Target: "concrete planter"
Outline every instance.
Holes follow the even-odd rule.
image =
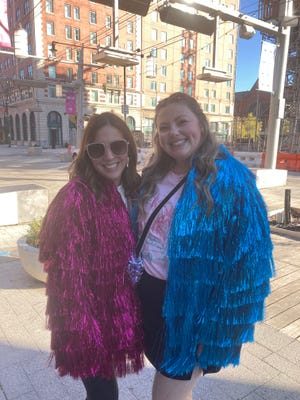
[[[47,273],[43,269],[43,264],[39,262],[38,258],[39,256],[39,249],[28,245],[25,241],[26,236],[22,236],[17,242],[18,248],[21,264],[25,271],[34,278],[42,282],[46,282]]]

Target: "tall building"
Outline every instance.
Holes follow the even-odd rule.
[[[85,120],[93,113],[112,111],[124,116],[131,129],[135,132],[140,145],[151,145],[154,109],[158,101],[176,91],[188,92],[197,99],[207,116],[212,130],[224,141],[230,133],[233,113],[237,41],[237,26],[231,22],[221,21],[182,4],[145,0],[133,1],[119,1],[120,9],[114,10],[113,1],[45,0],[8,0],[8,20],[11,33],[20,26],[27,31],[29,57],[19,58],[0,49],[0,101],[3,107],[0,113],[0,141],[5,142],[10,138],[16,144],[40,145],[46,147],[62,147],[70,144],[78,146]],[[202,25],[180,26],[185,20],[191,23],[194,13],[208,20],[209,32],[201,33]],[[145,9],[139,14],[132,14],[126,10],[126,4],[142,4]],[[240,0],[224,0],[222,4],[238,10]],[[110,59],[110,51],[130,62],[116,62]],[[186,13],[174,22],[173,8]],[[167,7],[171,14],[170,18],[161,18]],[[212,77],[215,71],[222,79]],[[219,0],[211,1],[219,5]]]

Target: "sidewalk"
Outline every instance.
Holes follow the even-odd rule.
[[[300,241],[295,241],[283,236],[272,235],[275,248],[274,253],[278,276],[272,280],[272,293],[267,302],[266,317],[265,321],[257,326],[255,343],[246,345],[242,351],[241,364],[238,368],[228,368],[217,374],[200,378],[194,390],[194,400],[299,400],[300,396]],[[31,278],[21,267],[16,249],[16,241],[26,230],[26,226],[0,227],[0,400],[85,400],[85,394],[80,381],[75,381],[69,378],[60,378],[56,375],[53,365],[48,366],[50,334],[45,328],[45,319],[44,315],[46,300],[44,284]],[[148,363],[140,375],[132,375],[120,380],[120,400],[150,400],[152,379],[154,370]],[[269,210],[283,209],[285,188],[291,188],[292,207],[300,207],[300,173],[290,173],[286,187],[265,189],[261,190]]]

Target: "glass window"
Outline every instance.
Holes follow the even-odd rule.
[[[154,22],[158,22],[158,12],[156,11],[152,11],[151,16],[152,21]]]
[[[231,99],[231,93],[230,92],[226,92],[226,99],[229,100]]]
[[[211,112],[215,112],[216,111],[216,107],[215,104],[211,104],[210,107]]]
[[[208,112],[209,106],[208,108],[208,103],[204,103],[203,106],[203,111]]]
[[[151,39],[155,41],[157,40],[158,36],[158,30],[154,28],[152,28],[151,33]]]
[[[194,61],[194,57],[191,55],[189,55],[188,58],[188,63],[189,65],[193,65]]]
[[[134,29],[133,30],[134,26],[132,21],[129,21],[127,24],[127,33],[132,34]]]
[[[152,48],[150,54],[151,52],[151,56],[153,57],[157,57],[157,48]]]
[[[57,97],[56,96],[56,86],[54,85],[48,85],[48,97],[53,98]]]
[[[109,15],[108,14],[105,18],[105,26],[106,28],[110,28],[111,26],[111,16]]]
[[[165,66],[161,66],[161,75],[163,76],[167,76],[167,67]]]
[[[66,18],[71,18],[71,5],[69,4],[65,4],[64,9],[64,14]]]
[[[71,68],[67,68],[67,74],[66,72],[67,78],[70,82],[71,81],[73,80],[73,69]]]
[[[76,61],[77,63],[80,59],[80,55],[81,51],[79,49],[75,49],[74,54],[75,63]]]
[[[47,35],[49,36],[53,36],[54,34],[54,22],[47,22],[46,25]]]
[[[79,41],[80,39],[80,28],[74,28],[74,40]]]
[[[191,39],[189,41],[189,47],[190,49],[194,49],[194,41],[195,40]]]
[[[129,51],[133,51],[133,41],[132,40],[128,40],[127,43],[127,50]]]
[[[106,83],[111,84],[112,82],[112,75],[111,74],[107,74],[106,77]]]
[[[65,33],[66,39],[72,39],[72,28],[70,26],[66,26],[65,29]]]
[[[90,44],[95,45],[97,44],[97,33],[95,32],[90,32]]]
[[[187,89],[187,93],[191,96],[193,96],[193,90],[191,86],[188,86]]]
[[[133,88],[133,78],[131,77],[127,77],[127,87],[129,88]]]
[[[192,71],[188,71],[188,80],[191,81],[193,80],[193,72]]]
[[[54,0],[46,0],[46,12],[48,13],[52,13],[54,12],[53,1]]]
[[[96,72],[92,72],[91,75],[91,83],[95,84],[98,83],[98,73]]]
[[[232,73],[233,68],[232,65],[233,64],[227,64],[227,72]]]
[[[205,48],[205,52],[207,53],[211,53],[211,44],[206,44]]]
[[[106,44],[106,46],[111,46],[111,36],[106,36],[105,40]]]
[[[185,39],[183,36],[181,39],[181,47],[185,47]]]
[[[152,97],[151,100],[151,106],[154,107],[155,107],[157,103],[157,99]]]
[[[161,82],[160,85],[160,91],[161,93],[165,93],[166,91],[166,83],[165,82]]]
[[[185,70],[181,69],[180,72],[180,78],[183,79],[185,78]]]
[[[228,80],[227,82],[226,80],[226,85],[227,87],[231,87],[231,85],[232,85],[230,80]]]
[[[152,91],[156,91],[157,89],[157,85],[156,81],[151,81],[150,87]]]
[[[167,58],[167,50],[165,49],[161,49],[161,59],[166,60]]]
[[[228,58],[231,59],[233,58],[233,54],[234,54],[232,49],[229,49],[228,52]]]
[[[118,75],[114,75],[114,83],[115,85],[119,85],[119,76]]]
[[[66,51],[66,60],[72,60],[72,48],[67,48]]]
[[[96,12],[94,11],[90,11],[89,16],[90,14],[90,22],[91,24],[95,24],[97,23]]]
[[[90,101],[93,102],[98,102],[98,90],[91,90],[90,93]]]
[[[207,98],[209,97],[209,90],[208,89],[204,89],[204,97]]]
[[[225,106],[225,112],[226,114],[230,114],[230,106]]]
[[[133,105],[133,95],[131,94],[126,94],[126,103],[129,105]]]
[[[76,20],[80,20],[80,8],[75,6],[74,9],[74,19]]]
[[[161,31],[161,42],[167,42],[167,32],[165,31]]]
[[[206,67],[210,67],[211,62],[210,59],[206,59],[204,63]]]
[[[215,100],[216,96],[216,90],[212,90],[211,92],[212,98],[214,98]]]
[[[234,35],[230,34],[228,36],[228,41],[230,44],[234,44]]]
[[[32,66],[28,66],[27,73],[28,71],[28,77],[33,77],[33,67]]]
[[[56,66],[54,65],[49,65],[48,68],[48,77],[54,79],[56,78]]]

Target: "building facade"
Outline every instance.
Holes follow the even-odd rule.
[[[149,9],[145,16],[132,14],[120,8],[117,13],[108,1],[100,2],[69,0],[8,0],[8,23],[12,33],[20,25],[27,31],[29,57],[20,58],[0,51],[0,100],[3,106],[0,115],[0,142],[7,142],[9,136],[14,144],[39,145],[46,147],[63,147],[69,144],[79,145],[83,127],[90,114],[111,111],[123,115],[131,129],[135,131],[139,146],[152,144],[154,110],[158,101],[176,91],[187,92],[197,99],[209,119],[211,128],[222,141],[230,135],[233,114],[237,40],[237,26],[231,22],[215,20],[215,33],[209,34],[188,30],[183,27],[161,21],[160,11],[165,1],[148,1]],[[101,50],[112,48],[131,55],[137,63],[126,67],[99,61],[97,56]],[[220,82],[201,78],[204,66],[227,73],[231,78]],[[225,0],[223,4],[236,10],[239,6],[239,0]],[[176,8],[192,13],[196,11],[178,4]]]

